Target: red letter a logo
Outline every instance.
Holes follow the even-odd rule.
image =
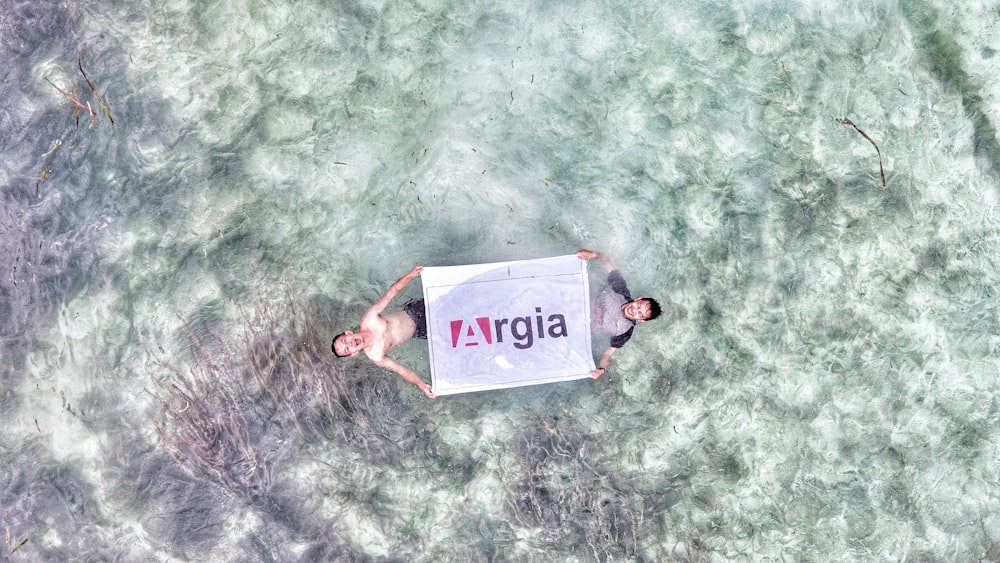
[[[477,317],[474,323],[467,323],[463,320],[454,320],[450,322],[451,333],[453,348],[461,346],[476,346],[480,344],[492,344],[492,337],[490,321],[489,317]]]

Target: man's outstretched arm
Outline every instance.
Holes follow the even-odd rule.
[[[379,316],[392,300],[414,279],[419,276],[423,268],[421,265],[417,265],[409,272],[392,284],[385,294],[367,311],[365,315],[373,313]]]
[[[608,256],[602,253],[585,249],[581,249],[576,253],[577,257],[584,260],[597,259],[602,265],[608,273],[613,272],[616,268],[614,264]]]
[[[398,374],[410,383],[416,386],[429,398],[435,398],[431,385],[425,382],[413,371],[405,366],[386,356],[379,361],[374,363],[380,367],[390,370]]]
[[[589,373],[592,379],[596,379],[605,373],[609,366],[612,355],[619,349],[612,346],[610,346],[605,349],[600,358],[598,363],[599,367]]]

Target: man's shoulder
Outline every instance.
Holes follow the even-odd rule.
[[[630,300],[631,298],[627,285],[623,277],[617,269],[612,271],[608,275],[608,284],[615,292],[620,294]]]
[[[633,331],[635,327],[635,323],[632,323],[625,331],[620,334],[611,337],[610,346],[617,348],[621,348],[629,341],[632,336]]]
[[[380,313],[373,308],[371,308],[362,316],[361,323],[362,328],[374,333],[380,334],[385,332],[386,328],[386,322]]]

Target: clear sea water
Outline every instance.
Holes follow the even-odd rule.
[[[0,0],[0,424],[0,499],[5,561],[1000,561],[1000,434],[997,204],[1000,187],[1000,6],[986,1],[661,2],[247,1]],[[428,399],[399,378],[361,361],[332,361],[328,342],[414,264],[446,265],[570,254],[580,247],[612,255],[634,293],[655,296],[664,306],[664,318],[641,326],[602,379]],[[414,340],[395,355],[428,378],[426,345]],[[48,81],[96,112],[74,118],[74,105]],[[112,123],[78,67],[78,61],[108,109]]]

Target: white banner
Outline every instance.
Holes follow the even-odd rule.
[[[589,285],[587,275],[587,261],[570,255],[544,259],[446,267],[425,267],[421,275],[425,304],[433,391],[437,396],[572,380],[584,378],[595,368],[591,346]]]

